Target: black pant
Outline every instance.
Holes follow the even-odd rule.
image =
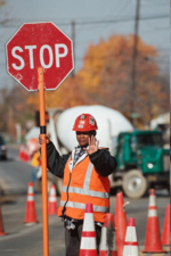
[[[66,256],[79,256],[80,245],[81,241],[82,230],[83,224],[81,223],[77,223],[76,226],[77,227],[73,230],[67,230],[65,227],[65,240],[66,252]],[[100,242],[101,231],[101,227],[97,225],[95,225],[96,233],[97,250],[98,250]]]

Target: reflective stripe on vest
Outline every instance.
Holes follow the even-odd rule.
[[[84,189],[86,188],[80,189],[82,188],[69,187],[68,192],[77,194],[86,195],[92,196],[95,197],[108,199],[109,197],[109,193],[105,192],[101,192],[90,190]],[[65,185],[63,188],[63,192],[66,192],[67,191],[67,187]]]
[[[103,198],[108,199],[109,197],[109,193],[105,192],[100,192],[92,190],[89,189],[91,176],[93,168],[93,164],[90,162],[87,170],[83,188],[71,187],[68,188],[68,192],[77,194],[93,196],[94,197]],[[67,190],[67,186],[63,186],[63,192],[66,192]]]
[[[76,208],[80,209],[84,209],[85,211],[86,204],[82,203],[78,203],[67,201],[66,207]],[[98,212],[109,212],[109,207],[105,207],[93,205],[93,211]],[[64,206],[66,202],[64,201],[60,201],[60,206]]]
[[[96,191],[92,190],[89,189],[90,184],[91,176],[93,169],[93,164],[90,162],[88,166],[84,182],[84,188],[72,187],[63,186],[63,192],[76,193],[74,194],[83,195],[88,195],[88,196],[100,198],[105,199],[109,199],[109,193],[105,192]],[[63,201],[61,200],[59,205],[63,207],[66,203],[66,207],[68,207],[80,209],[85,209],[86,205],[87,204],[69,201]],[[109,211],[109,207],[108,207],[93,205],[93,210],[96,212],[104,212],[104,213]]]

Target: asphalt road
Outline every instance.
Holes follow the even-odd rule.
[[[8,160],[6,161],[0,161],[0,179],[2,179],[4,184],[3,185],[4,189],[6,190],[10,190],[10,192],[17,194],[25,193],[27,190],[27,185],[26,185],[30,180],[31,174],[31,170],[30,165],[18,160],[18,152],[19,152],[17,148],[8,148]]]
[[[18,150],[14,148],[9,148],[8,161],[0,161],[0,179],[6,189],[7,194],[6,201],[1,205],[4,230],[7,234],[4,236],[0,236],[0,256],[36,256],[43,255],[42,232],[42,201],[41,192],[35,188],[35,201],[37,218],[40,222],[30,227],[23,223],[25,213],[27,194],[27,186],[31,176],[30,165],[22,162],[18,160]],[[147,196],[138,200],[131,200],[127,198],[123,198],[125,202],[129,201],[129,203],[126,207],[127,220],[130,216],[135,218],[138,241],[140,250],[144,248],[147,218],[149,197]],[[49,256],[65,256],[64,239],[64,233],[63,224],[57,216],[49,216]],[[156,191],[156,199],[158,210],[158,215],[161,233],[162,231],[166,207],[170,200],[167,191]],[[115,208],[116,196],[112,195],[110,201],[111,205],[110,212],[115,214]],[[60,197],[57,198],[59,204]]]

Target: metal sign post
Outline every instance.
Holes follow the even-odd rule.
[[[43,250],[44,256],[48,256],[49,254],[48,229],[48,205],[47,186],[47,157],[46,140],[45,136],[46,132],[46,128],[45,111],[45,102],[44,83],[44,73],[43,68],[38,68],[38,73],[39,91],[39,95],[40,115],[40,132],[41,136],[44,140],[44,142],[41,146],[41,151],[42,171],[42,206],[43,226]]]

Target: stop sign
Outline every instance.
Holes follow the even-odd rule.
[[[8,73],[28,91],[38,91],[38,67],[44,67],[44,80],[45,84],[44,86],[46,90],[55,90],[64,80],[74,68],[73,59],[73,55],[72,40],[67,37],[56,25],[51,22],[44,23],[31,23],[23,24],[7,43],[6,45],[7,57],[7,65]]]

